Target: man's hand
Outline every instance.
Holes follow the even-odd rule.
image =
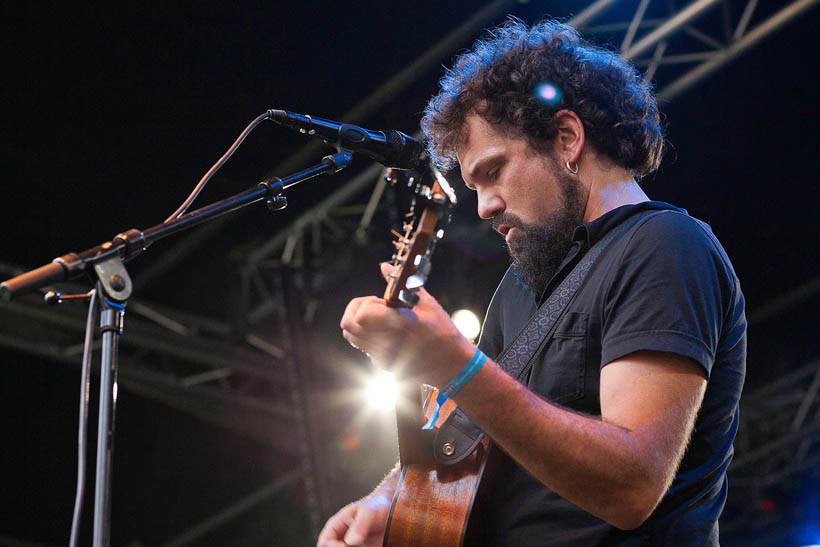
[[[353,546],[378,547],[382,545],[392,498],[398,483],[400,471],[398,464],[375,489],[370,495],[346,506],[340,510],[328,520],[318,537],[317,547],[342,547]]]
[[[329,519],[319,535],[317,542],[317,547],[342,547],[355,546],[378,547],[382,544],[391,502],[387,496],[378,491],[358,501],[345,506]]]
[[[440,387],[450,380],[470,360],[475,348],[458,330],[448,315],[434,298],[422,288],[418,290],[419,301],[413,309],[388,307],[383,299],[374,296],[355,298],[348,304],[340,324],[345,338],[354,346],[367,353],[378,366],[394,371],[404,377]],[[390,272],[390,265],[382,265],[382,274]]]

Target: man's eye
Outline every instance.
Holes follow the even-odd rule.
[[[490,180],[496,180],[498,177],[500,173],[500,167],[489,172],[488,171],[488,175],[487,175]]]

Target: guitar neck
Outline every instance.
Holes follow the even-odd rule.
[[[455,202],[455,196],[448,197],[452,192],[447,193],[450,184],[434,169],[435,179],[431,186],[417,185],[416,203],[424,207],[419,214],[415,208],[407,216],[412,219],[404,224],[404,233],[393,232],[398,236],[396,253],[393,257],[393,270],[389,276],[383,299],[389,307],[413,307],[418,300],[415,291],[425,283],[429,268],[429,256],[437,239],[443,231],[438,229],[442,216]],[[409,464],[432,464],[434,432],[421,429],[425,422],[423,409],[421,385],[413,382],[399,381],[399,395],[396,407],[399,448],[401,463],[403,467]]]

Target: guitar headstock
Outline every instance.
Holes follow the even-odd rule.
[[[397,239],[394,243],[396,250],[391,262],[393,267],[384,295],[387,305],[393,307],[413,307],[419,299],[415,292],[425,284],[431,268],[431,256],[436,243],[444,235],[444,227],[449,219],[450,211],[456,204],[456,197],[452,188],[440,172],[432,164],[429,168],[433,178],[432,184],[426,184],[410,172],[389,168],[386,178],[392,185],[402,180],[413,190],[414,196],[412,208],[406,215],[402,233],[393,231]]]

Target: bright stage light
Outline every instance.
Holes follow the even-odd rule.
[[[375,410],[387,411],[394,410],[397,397],[397,387],[392,374],[385,371],[379,371],[368,383],[366,390],[366,394],[368,405]]]
[[[453,313],[451,317],[456,326],[463,335],[472,341],[474,341],[479,335],[481,326],[478,317],[472,311],[465,309],[461,309]]]

